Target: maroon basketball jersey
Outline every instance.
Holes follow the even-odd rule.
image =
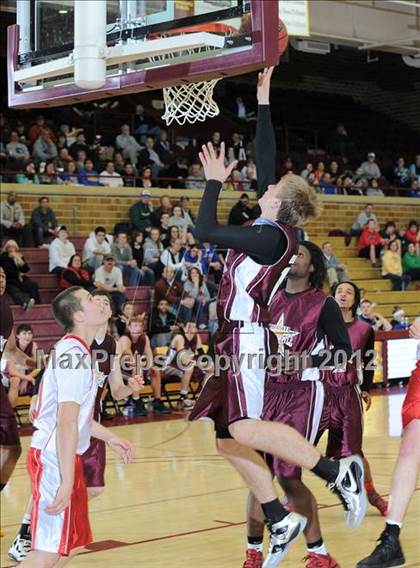
[[[345,372],[336,372],[330,373],[327,377],[327,383],[337,386],[346,385],[355,385],[363,383],[363,371],[361,368],[357,369],[358,362],[363,362],[364,355],[367,343],[372,330],[371,325],[361,320],[355,319],[350,323],[346,323],[347,329],[349,336],[353,354],[357,355],[354,361],[347,364],[347,368]]]
[[[310,288],[304,292],[291,295],[282,290],[275,295],[270,306],[271,323],[270,328],[277,338],[278,353],[285,355],[287,350],[299,353],[316,354],[327,346],[326,337],[318,338],[317,334],[319,318],[328,296],[321,290],[314,288]],[[324,373],[317,368],[310,368],[301,372],[289,375],[283,373],[272,375],[272,380],[279,382],[294,382],[304,380],[319,380]]]
[[[131,349],[133,354],[143,355],[145,350],[146,344],[146,334],[142,334],[135,342],[129,333],[125,335],[130,339],[131,343]]]
[[[91,346],[92,357],[93,361],[97,355],[97,364],[100,375],[100,381],[99,383],[95,401],[94,414],[94,419],[100,422],[101,404],[101,400],[103,392],[108,382],[108,378],[111,371],[111,362],[116,353],[116,341],[113,336],[107,333],[104,339],[101,343],[97,343],[96,337]]]
[[[13,329],[13,316],[11,308],[11,300],[7,294],[3,294],[0,298],[0,343],[0,360],[5,348],[5,342],[9,337]]]
[[[197,338],[197,334],[194,335],[192,339],[188,339],[183,329],[181,329],[179,333],[183,336],[184,340],[185,349],[188,350],[188,349],[195,353],[197,349],[197,345],[198,341]]]
[[[219,287],[217,307],[219,321],[233,322],[238,321],[270,324],[270,316],[268,308],[276,291],[286,276],[296,257],[298,246],[293,228],[276,222],[260,219],[258,224],[268,224],[277,226],[285,235],[287,240],[287,248],[282,257],[272,265],[261,265],[245,254],[232,249],[228,249],[224,271]]]

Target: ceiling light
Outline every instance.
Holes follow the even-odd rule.
[[[62,9],[63,10],[59,10],[58,13],[62,15],[67,14],[68,12],[68,10]]]

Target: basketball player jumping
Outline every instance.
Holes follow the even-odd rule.
[[[399,539],[400,531],[411,499],[416,489],[417,480],[420,470],[420,341],[417,348],[417,363],[409,381],[408,388],[402,411],[403,431],[399,455],[395,467],[391,484],[389,507],[385,527],[379,538],[379,543],[371,554],[357,564],[357,568],[386,568],[398,566],[405,564],[405,559]],[[420,340],[420,324],[413,324],[410,329],[410,336]]]
[[[133,449],[130,443],[119,438],[93,420],[94,408],[97,390],[97,374],[92,367],[90,344],[108,320],[108,311],[85,290],[80,287],[72,287],[60,293],[53,301],[53,311],[55,319],[65,329],[66,335],[55,344],[55,357],[50,357],[42,381],[37,403],[36,415],[34,423],[36,430],[32,437],[31,446],[28,453],[28,468],[32,485],[33,508],[32,523],[32,551],[20,566],[27,568],[45,568],[60,567],[83,547],[93,541],[88,518],[88,500],[81,456],[89,447],[91,435],[105,442],[128,463],[132,459]]]
[[[327,482],[330,489],[339,495],[346,507],[346,517],[351,525],[358,526],[364,515],[363,465],[359,457],[352,457],[335,462],[324,457],[300,434],[287,425],[260,420],[264,396],[265,370],[258,360],[270,354],[268,347],[270,315],[269,306],[271,299],[294,260],[297,250],[294,228],[318,214],[319,207],[316,194],[299,176],[287,175],[275,184],[273,179],[267,181],[268,188],[259,200],[262,215],[249,226],[223,226],[217,223],[217,201],[222,185],[237,163],[225,167],[225,149],[223,143],[218,157],[210,143],[202,148],[200,157],[207,181],[200,207],[195,233],[199,239],[229,249],[218,297],[219,336],[216,343],[216,353],[227,357],[231,363],[221,376],[208,380],[190,417],[194,419],[206,416],[215,418],[219,432],[226,430],[233,439],[225,441],[219,436],[217,443],[219,450],[237,469],[262,506],[271,535],[269,552],[264,567],[277,566],[287,552],[287,548],[305,527],[306,519],[300,515],[286,511],[277,497],[270,470],[257,450],[271,454],[291,463],[309,469]],[[269,117],[269,91],[272,68],[260,74],[258,91],[259,111]],[[264,152],[274,161],[275,142],[273,129],[269,127],[264,133]]]
[[[286,355],[284,368],[271,372],[266,388],[262,419],[283,423],[294,428],[313,444],[319,432],[328,428],[328,415],[324,411],[324,385],[322,381],[331,373],[331,367],[322,365],[328,357],[333,362],[338,352],[350,360],[352,353],[350,342],[345,323],[335,300],[322,291],[326,276],[326,270],[322,251],[315,244],[305,241],[299,245],[298,257],[288,274],[285,288],[276,293],[271,303],[270,312],[273,324],[270,328],[275,332],[278,343],[278,352]],[[322,538],[316,500],[309,488],[302,481],[302,468],[267,454],[265,458],[273,474],[279,480],[292,510],[305,516],[308,520],[304,533],[307,544],[306,568],[340,568],[328,552]],[[246,558],[243,568],[261,568],[263,560],[264,517],[260,505],[250,492],[247,511],[248,545]],[[301,359],[293,358],[298,353]],[[326,352],[328,345],[332,348]]]
[[[109,382],[112,397],[116,400],[121,400],[140,392],[143,387],[143,379],[141,375],[137,375],[128,377],[128,385],[124,384],[121,373],[120,364],[121,353],[116,341],[108,332],[108,323],[113,313],[111,296],[105,291],[97,289],[91,294],[102,307],[108,317],[106,321],[96,335],[91,345],[91,351],[99,372],[98,379],[98,386],[94,408],[94,419],[99,423],[101,419],[101,404],[103,392]],[[106,445],[104,441],[91,436],[89,448],[82,455],[83,472],[89,499],[100,496],[105,488]],[[31,499],[25,512],[21,527],[8,552],[10,558],[20,562],[27,556],[31,549],[31,533],[32,503]],[[37,394],[31,400],[31,407],[37,404]]]

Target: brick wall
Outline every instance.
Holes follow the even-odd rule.
[[[43,195],[47,195],[60,223],[66,224],[71,234],[80,235],[87,234],[98,225],[104,225],[110,232],[116,223],[128,220],[130,206],[138,200],[139,189],[122,188],[118,190],[105,188],[88,188],[76,186],[29,186],[13,184],[3,184],[1,190],[3,200],[7,192],[13,190],[19,193],[21,202],[28,219],[33,208],[37,206],[39,197]],[[420,201],[408,198],[372,198],[352,196],[320,196],[323,203],[323,212],[321,216],[307,225],[306,229],[311,237],[326,235],[331,229],[340,228],[347,230],[360,210],[369,202],[373,202],[378,218],[382,224],[392,219],[399,225],[405,225],[411,218],[420,219]],[[158,205],[159,195],[168,194],[174,202],[183,194],[189,194],[192,209],[197,212],[200,202],[202,192],[193,190],[171,190],[153,189],[153,204]],[[218,212],[220,222],[226,222],[230,209],[239,198],[239,194],[234,192],[222,192]]]

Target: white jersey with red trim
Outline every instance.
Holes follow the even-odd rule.
[[[69,335],[64,337],[56,343],[48,361],[47,367],[43,376],[39,392],[34,423],[36,429],[32,438],[31,447],[56,452],[56,438],[58,411],[59,404],[65,402],[75,402],[80,406],[78,420],[78,441],[76,451],[79,455],[84,453],[90,445],[90,441],[95,400],[97,388],[96,376],[92,369],[91,351],[83,339]]]

